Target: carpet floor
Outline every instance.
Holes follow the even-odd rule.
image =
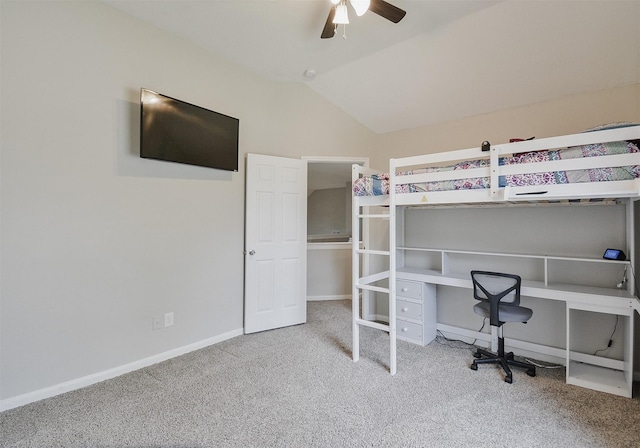
[[[362,329],[360,361],[352,363],[350,301],[309,302],[307,324],[238,337],[92,386],[0,413],[0,447],[467,447],[640,447],[640,400],[620,397],[565,384],[564,369],[539,369],[535,378],[515,369],[512,384],[506,384],[495,366],[481,366],[477,372],[468,368],[472,358],[472,349],[440,338],[425,347],[398,342],[398,373],[392,377],[388,372],[388,336],[383,332],[366,328]]]

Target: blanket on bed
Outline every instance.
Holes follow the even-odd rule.
[[[528,186],[622,180],[628,180],[640,177],[640,166],[633,166],[533,173],[529,174],[500,176],[500,187],[511,186]],[[631,153],[640,151],[633,142],[619,141],[566,148],[557,150],[547,150],[524,153],[509,157],[504,157],[499,160],[500,165],[507,165],[600,156],[605,155]],[[484,189],[490,187],[490,177],[480,177],[411,184],[401,184],[396,187],[396,193],[461,190],[470,189]],[[385,195],[389,193],[389,173],[384,173],[357,179],[352,186],[355,196]],[[489,162],[486,158],[477,160],[467,161],[444,167],[427,168],[408,171],[398,174],[403,175],[456,170],[462,170],[489,166]]]

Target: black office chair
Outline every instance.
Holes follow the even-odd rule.
[[[527,369],[526,373],[530,376],[535,376],[535,366],[525,362],[516,361],[512,352],[505,353],[502,326],[506,322],[521,322],[526,323],[531,317],[533,313],[531,309],[520,306],[520,297],[521,279],[518,275],[474,270],[471,274],[473,284],[474,298],[481,301],[474,306],[474,312],[490,320],[492,331],[496,331],[498,335],[498,350],[497,354],[479,347],[474,354],[474,360],[470,367],[473,370],[478,370],[478,364],[496,363],[501,365],[506,375],[505,382],[512,383],[512,374],[509,365]]]

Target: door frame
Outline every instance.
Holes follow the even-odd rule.
[[[307,177],[309,178],[310,165],[317,163],[327,164],[346,165],[350,167],[354,164],[358,164],[368,168],[369,166],[369,157],[346,157],[324,156],[303,156],[300,158],[307,161]],[[349,230],[352,235],[353,233],[352,224],[353,220],[352,218],[349,222]],[[353,210],[353,203],[351,202],[347,204],[349,206],[349,210]],[[309,284],[307,284],[307,300],[309,300]],[[350,177],[345,180],[345,184],[352,182]],[[363,225],[368,227],[368,223],[364,220]],[[364,232],[360,232],[361,238]],[[352,194],[349,196],[352,198]],[[351,297],[350,293],[349,297]]]

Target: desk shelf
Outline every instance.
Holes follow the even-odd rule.
[[[625,372],[589,364],[585,364],[571,360],[567,366],[567,372],[566,383],[570,384],[612,394],[631,398],[631,392]]]
[[[582,303],[567,302],[566,383],[572,384],[626,397],[632,398],[633,366],[633,339],[634,328],[633,308],[622,308],[615,310],[610,306]],[[618,320],[615,330],[623,332],[624,350],[623,359],[619,360],[582,353],[583,348],[576,345],[580,341],[579,332],[585,329],[576,328],[574,324],[575,318],[580,314],[601,314],[616,315]]]
[[[633,357],[633,310],[640,310],[640,303],[634,295],[634,281],[629,261],[623,261],[570,257],[436,249],[413,247],[398,247],[398,278],[436,285],[472,289],[472,284],[469,272],[481,265],[484,270],[515,273],[522,277],[522,295],[532,297],[565,302],[567,306],[565,363],[567,383],[627,397],[632,397]],[[578,346],[580,331],[586,331],[578,325],[580,314],[590,313],[619,316],[617,331],[623,331],[624,355],[622,360],[590,355],[580,351],[584,348]],[[628,280],[625,289],[616,288],[616,284],[622,280],[625,269]]]
[[[523,281],[541,282],[546,286],[557,284],[591,286],[600,289],[609,289],[614,296],[618,296],[616,285],[622,280],[626,269],[627,281],[624,288],[632,298],[634,283],[629,261],[607,260],[600,258],[586,258],[549,255],[522,254],[439,249],[401,246],[397,248],[399,269],[407,268],[438,272],[444,277],[468,277],[470,270],[475,269],[480,265],[486,270],[502,272],[506,271],[516,273],[522,277]]]

